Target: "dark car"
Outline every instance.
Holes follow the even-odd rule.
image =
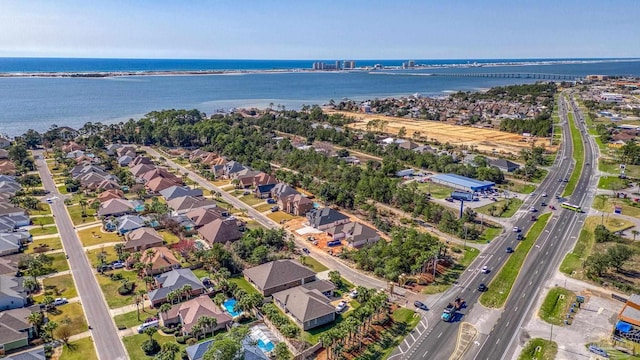
[[[507,247],[506,250],[507,253],[513,253],[514,251],[512,247]]]
[[[478,286],[478,290],[479,292],[483,292],[487,291],[488,288],[487,287],[484,283],[482,283]]]
[[[517,236],[517,240],[523,240],[524,238],[524,237],[520,232]]]
[[[305,254],[309,255],[307,254],[310,254],[310,252],[308,248],[303,248],[302,250]]]
[[[414,304],[415,307],[423,310],[427,311],[429,310],[427,306],[423,303],[419,301],[415,301]]]
[[[565,181],[565,183],[569,181],[566,177],[563,181],[564,183]]]
[[[547,205],[546,202],[541,202],[541,207],[545,207]]]

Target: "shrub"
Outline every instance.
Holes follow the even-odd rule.
[[[170,328],[162,326],[160,329],[163,333],[168,334],[174,334],[177,330],[177,328]]]
[[[198,341],[198,339],[191,337],[187,339],[186,344],[190,346],[196,344]]]
[[[184,336],[176,336],[176,342],[180,344],[185,344],[186,342],[186,340]]]
[[[123,275],[120,273],[112,273],[110,276],[111,280],[116,281],[122,280],[123,279]]]
[[[121,295],[126,295],[130,294],[133,291],[134,285],[133,283],[128,283],[130,284],[123,285],[118,288],[118,293]]]
[[[159,352],[161,348],[158,342],[154,339],[149,339],[144,341],[141,345],[141,349],[145,352],[146,355],[150,356],[154,355]]]
[[[117,326],[118,330],[126,330],[127,328],[127,327],[123,325],[119,325]]]

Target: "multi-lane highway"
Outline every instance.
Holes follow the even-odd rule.
[[[118,334],[116,327],[107,307],[104,297],[95,277],[94,273],[66,209],[64,202],[56,187],[52,177],[42,156],[42,151],[33,151],[37,158],[36,164],[45,189],[57,198],[51,202],[51,207],[69,263],[85,315],[92,328],[91,332],[99,360],[121,360],[128,359],[128,355]]]
[[[512,354],[511,345],[537,296],[542,284],[558,266],[563,257],[570,249],[575,240],[585,215],[562,209],[557,205],[553,216],[524,263],[521,273],[513,288],[507,303],[489,334],[480,333],[476,340],[478,345],[473,344],[464,357],[471,359],[509,359]],[[509,232],[494,241],[489,248],[479,256],[466,273],[461,276],[458,284],[433,303],[428,304],[433,311],[426,315],[428,327],[409,347],[401,345],[394,355],[394,359],[449,359],[455,347],[460,323],[464,320],[464,316],[478,306],[477,301],[480,295],[477,288],[480,283],[488,284],[509,256],[505,251],[506,246],[516,247],[517,243],[515,233]],[[533,195],[529,197],[516,215],[517,219],[514,225],[526,232],[532,223],[526,210],[533,206],[541,210],[540,203],[544,200],[549,203],[556,194],[560,194],[565,183],[559,180],[569,177],[573,169],[572,146],[567,114],[570,110],[566,101],[560,100],[559,108],[565,141],[548,175]],[[579,205],[585,203],[588,189],[596,184],[589,184],[592,174],[594,147],[588,144],[585,148],[585,163],[592,164],[583,170],[575,191],[568,201]],[[462,311],[463,320],[452,323],[446,323],[439,320],[440,311],[458,295],[467,300],[468,308]],[[577,109],[571,104],[576,115],[575,120],[579,127],[583,129],[582,116],[577,113]],[[479,271],[485,265],[492,270],[488,275]],[[547,198],[541,197],[544,193],[549,194]]]

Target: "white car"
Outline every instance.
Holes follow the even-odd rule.
[[[56,298],[53,302],[52,304],[55,306],[58,306],[63,305],[68,303],[68,300],[65,298]]]
[[[481,269],[482,273],[486,273],[485,274],[489,272],[489,270],[488,266],[484,265],[486,266],[481,267],[483,268]]]
[[[336,307],[335,306],[335,311],[339,313],[345,310],[347,303],[344,301],[340,301]]]
[[[355,289],[353,289],[349,294],[350,297],[353,298],[357,298],[359,294],[357,290]]]
[[[120,262],[112,264],[112,268],[115,269],[120,269],[125,267],[125,264]]]
[[[520,230],[520,228],[516,226],[514,227],[513,228],[513,232],[519,232]]]
[[[548,196],[547,193],[542,193],[541,197],[542,196],[543,197],[547,197]]]

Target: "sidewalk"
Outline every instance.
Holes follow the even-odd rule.
[[[112,317],[114,316],[123,314],[135,311],[137,309],[135,304],[130,304],[132,305],[128,305],[118,308],[114,309],[110,309],[109,312],[111,313]],[[144,305],[144,309],[148,310],[149,309],[151,308],[151,303],[146,299],[145,298]],[[143,308],[142,303],[138,306],[141,312]]]

